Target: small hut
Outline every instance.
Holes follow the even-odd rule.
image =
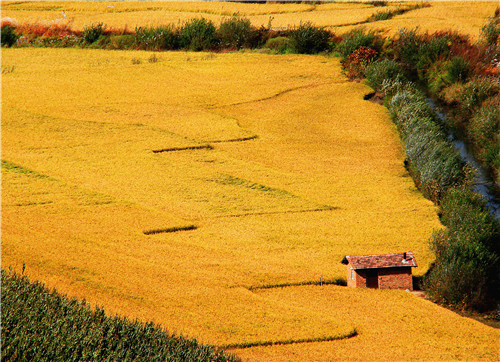
[[[347,266],[347,283],[348,287],[365,288],[394,289],[413,290],[412,273],[411,267],[417,267],[416,261],[412,252],[405,252],[401,253],[376,255],[366,255],[352,256],[348,255],[343,258],[341,262]]]

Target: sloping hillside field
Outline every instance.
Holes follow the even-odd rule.
[[[157,62],[148,63],[149,53],[70,49],[25,49],[2,49],[3,64],[16,67],[2,78],[2,265],[20,268],[24,262],[29,274],[71,295],[79,296],[112,312],[159,322],[168,329],[217,345],[244,343],[343,337],[357,330],[359,335],[350,342],[319,344],[333,358],[352,357],[369,348],[391,355],[396,346],[375,344],[377,324],[365,321],[384,308],[399,310],[396,325],[407,319],[413,328],[395,328],[417,357],[416,346],[443,357],[491,355],[494,331],[403,292],[353,291],[343,287],[294,287],[260,292],[249,287],[344,277],[345,272],[340,260],[344,254],[377,253],[414,250],[421,275],[432,260],[425,241],[439,224],[434,207],[418,193],[403,167],[400,143],[384,108],[363,100],[367,86],[348,82],[340,73],[339,61],[320,57],[247,54],[160,53]],[[299,344],[289,347],[293,353],[310,352],[311,345]],[[441,320],[435,330],[428,331],[436,318]],[[463,344],[473,333],[474,345]],[[275,349],[266,347],[264,356]]]
[[[94,306],[103,306],[107,313],[156,322],[169,331],[221,347],[250,361],[401,360],[498,360],[499,331],[459,315],[407,292],[352,289],[338,285],[347,272],[340,262],[344,255],[413,251],[419,264],[413,274],[424,275],[434,259],[427,242],[434,230],[442,228],[434,205],[419,193],[404,167],[404,155],[398,134],[384,107],[362,99],[371,89],[364,84],[351,82],[342,74],[339,59],[330,56],[272,55],[256,51],[219,53],[120,51],[65,48],[2,48],[1,142],[2,150],[2,268],[20,271],[72,297],[84,298]],[[114,2],[101,15],[96,2],[67,2],[62,9],[80,14],[74,26],[88,23],[90,14],[110,25],[122,26],[138,15],[171,11],[192,18],[198,12],[220,16],[240,8],[252,17],[292,16],[348,6],[359,10],[361,21],[378,9],[364,4],[324,4],[317,8],[304,4],[244,4],[172,3]],[[21,4],[8,3],[6,15],[43,20],[48,11],[43,3]],[[314,285],[322,279],[326,285]]]

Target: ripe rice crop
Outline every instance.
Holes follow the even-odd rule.
[[[219,345],[269,344],[286,341],[318,341],[359,334],[349,340],[305,343],[278,347],[254,347],[237,353],[255,360],[304,359],[404,359],[405,346],[412,346],[410,354],[415,360],[417,350],[440,359],[499,359],[493,347],[499,333],[403,292],[354,291],[339,287],[293,286],[284,289],[264,288],[270,285],[303,285],[324,276],[326,280],[345,278],[345,267],[339,263],[343,255],[413,250],[418,260],[417,276],[424,274],[433,260],[426,241],[434,228],[441,228],[434,206],[417,192],[404,167],[400,141],[383,107],[362,100],[370,90],[366,85],[349,83],[341,73],[338,59],[293,55],[275,56],[253,53],[155,53],[157,61],[149,62],[152,52],[32,49],[2,49],[2,69],[13,69],[2,74],[2,262],[19,270],[24,263],[30,276],[72,296],[83,297],[110,312],[153,321],[174,332]],[[397,329],[401,342],[379,343],[382,333],[390,334]],[[267,22],[270,16],[297,19],[296,14],[257,15]],[[345,6],[347,11],[349,4],[325,4],[324,10]],[[356,4],[357,9],[371,9],[367,4]],[[102,6],[91,2],[74,6]],[[127,13],[115,12],[108,19]]]
[[[6,266],[25,263],[32,276],[43,280],[62,291],[103,305],[111,312],[154,320],[174,331],[200,338],[204,342],[225,344],[275,340],[298,340],[351,333],[353,326],[347,321],[332,320],[314,311],[293,308],[255,297],[246,287],[313,280],[325,273],[325,279],[344,277],[344,268],[339,262],[343,254],[412,249],[419,259],[421,274],[431,261],[425,241],[439,224],[432,204],[418,194],[403,168],[402,155],[396,134],[383,108],[361,100],[368,87],[350,83],[341,75],[338,60],[300,56],[275,56],[251,54],[162,53],[156,63],[130,64],[131,57],[149,57],[149,53],[27,48],[2,50],[4,64],[15,66],[15,72],[2,75],[2,133],[3,159],[2,258]],[[181,228],[196,224],[196,230],[144,235],[144,231]],[[154,153],[154,149],[185,148],[181,151]],[[211,149],[188,149],[215,141]],[[248,141],[224,142],[247,137]],[[352,103],[344,104],[347,93]]]

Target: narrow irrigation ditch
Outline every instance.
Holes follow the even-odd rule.
[[[449,128],[448,133],[448,138],[453,144],[455,148],[459,153],[464,162],[465,162],[472,168],[474,172],[472,190],[483,196],[487,201],[487,206],[490,210],[493,216],[500,222],[500,201],[493,191],[495,184],[494,180],[489,175],[487,171],[474,156],[466,142],[455,132]],[[447,115],[444,110],[443,110],[438,107],[433,99],[428,97],[427,99],[429,104],[443,124],[448,124],[447,119]]]

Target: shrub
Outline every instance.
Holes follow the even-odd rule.
[[[104,33],[105,27],[102,22],[97,24],[92,24],[86,27],[85,27],[83,32],[82,37],[85,43],[90,44],[91,44],[97,41]]]
[[[494,143],[498,142],[497,136],[498,136],[500,129],[500,109],[498,108],[498,104],[486,104],[479,109],[471,120],[468,129],[469,136],[477,146],[484,148]]]
[[[500,90],[500,84],[499,80],[492,77],[479,77],[472,80],[465,84],[460,97],[460,107],[459,111],[466,117],[470,115],[488,98],[492,96]]]
[[[219,27],[218,32],[218,36],[221,42],[221,46],[227,48],[234,48],[239,49],[243,47],[247,47],[251,46],[252,34],[254,30],[252,27],[249,19],[233,16],[233,17],[222,22]]]
[[[171,25],[162,26],[154,27],[147,28],[141,27],[136,28],[135,35],[135,40],[137,47],[141,49],[152,50],[173,50],[178,49],[180,45],[180,41],[178,33]]]
[[[480,310],[486,310],[492,307],[495,280],[496,264],[499,260],[498,256],[482,244],[467,242],[459,239],[458,235],[451,233],[444,233],[440,242],[447,246],[440,249],[439,256],[426,276],[424,283],[429,296],[435,301],[440,303],[458,308],[470,308]]]
[[[499,256],[496,242],[500,237],[500,228],[498,223],[487,208],[486,203],[481,196],[465,188],[450,188],[443,198],[440,206],[441,220],[449,229],[435,233],[429,244],[436,255],[436,262],[426,277],[426,282],[429,293],[436,301],[457,307],[466,307],[478,309],[488,308],[493,299],[495,284],[497,280]]]
[[[399,64],[392,60],[388,59],[377,61],[371,63],[366,67],[365,72],[365,77],[366,75],[368,85],[376,91],[381,90],[384,80],[392,82],[405,79],[404,73],[402,68]]]
[[[470,64],[461,56],[456,56],[451,59],[446,68],[447,72],[446,76],[446,80],[451,83],[462,82],[466,80],[469,74],[469,70]]]
[[[329,48],[329,42],[331,35],[329,31],[324,29],[315,27],[311,22],[301,23],[298,28],[290,31],[289,36],[293,43],[295,52],[302,54],[313,54],[330,49]]]
[[[367,32],[363,29],[354,29],[345,35],[344,37],[337,46],[336,49],[344,60],[356,50],[361,47],[369,47],[375,50],[379,51],[381,47],[381,40],[372,32]]]
[[[481,35],[481,39],[488,45],[495,45],[497,44],[500,33],[500,19],[496,17],[494,17],[489,19],[488,23],[482,27],[480,31]]]
[[[419,52],[421,40],[417,33],[417,29],[409,30],[405,28],[401,28],[399,31],[397,40],[395,44],[395,49],[396,57],[403,62],[409,65],[414,67],[417,63],[419,58]]]
[[[14,27],[10,25],[7,24],[1,27],[1,45],[4,46],[10,47],[15,44],[19,37]]]
[[[282,54],[289,53],[293,50],[293,43],[291,39],[286,37],[278,37],[274,38],[269,38],[264,47],[272,50],[277,52],[278,53]]]
[[[349,78],[358,78],[364,76],[364,73],[367,66],[374,60],[377,55],[377,53],[374,49],[366,47],[360,47],[350,55],[348,57],[345,61],[341,61],[346,71]]]
[[[189,49],[189,50],[198,51],[209,49],[215,46],[217,42],[216,33],[216,28],[212,22],[204,18],[194,19],[186,23],[180,30],[180,43],[181,47]]]

